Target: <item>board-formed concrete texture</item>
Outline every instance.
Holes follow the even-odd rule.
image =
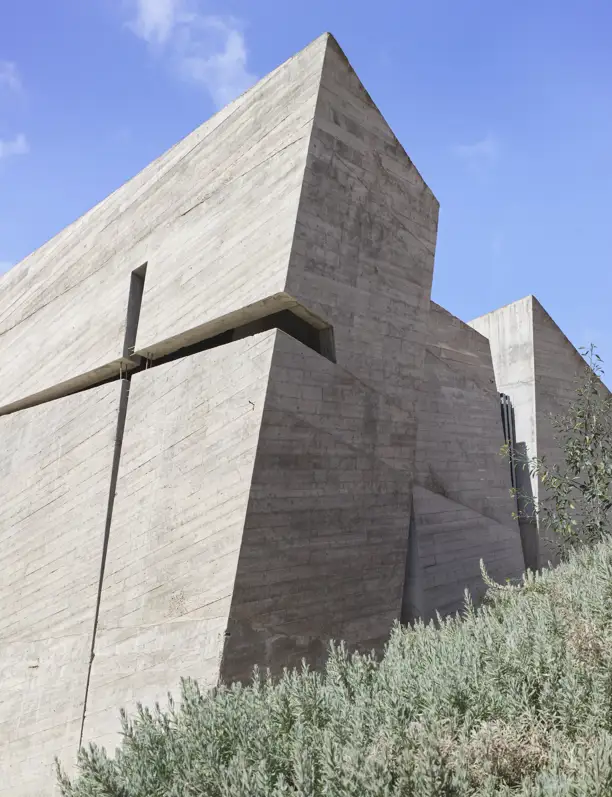
[[[268,332],[137,373],[132,379],[101,599],[85,728],[86,738],[104,743],[117,729],[117,705],[132,709],[138,700],[150,705],[163,700],[177,675],[198,677],[204,686],[216,683],[228,618],[268,383],[275,331]]]
[[[482,559],[490,577],[499,582],[520,577],[524,569],[519,530],[510,517],[506,523],[500,523],[466,506],[417,485],[414,489],[414,520],[410,532],[415,534],[414,544],[418,557],[420,594],[416,597],[410,596],[419,609],[417,615],[429,620],[437,613],[444,615],[457,612],[464,606],[464,595],[466,588],[476,603],[486,591],[479,566]]]
[[[0,558],[0,795],[54,795],[53,760],[57,754],[70,769],[81,741],[117,744],[120,708],[163,701],[182,676],[195,676],[204,687],[248,678],[255,664],[276,673],[303,660],[320,667],[330,640],[344,639],[353,649],[381,649],[394,621],[459,610],[465,588],[481,596],[480,558],[495,579],[518,576],[523,566],[519,532],[513,519],[509,469],[497,454],[503,442],[499,390],[515,402],[519,438],[533,454],[551,445],[539,414],[564,407],[575,352],[532,298],[473,322],[473,330],[430,301],[439,205],[330,35],[325,34],[277,69],[0,279],[0,443],[5,453],[1,467]]]
[[[407,549],[411,491],[407,460],[412,453],[410,444],[403,446],[405,413],[342,367],[331,363],[282,332],[278,331],[240,553],[221,674],[225,681],[248,678],[254,662],[277,673],[284,665],[298,665],[303,658],[314,666],[322,664],[329,639],[344,639],[350,646],[368,650],[381,648],[400,612]]]
[[[418,413],[418,432],[415,505],[412,527],[420,564],[420,596],[410,595],[419,608],[418,614],[426,617],[455,611],[462,606],[466,587],[477,600],[484,590],[479,563],[482,558],[492,577],[520,577],[524,564],[518,524],[511,518],[516,506],[509,490],[509,467],[499,454],[504,441],[498,394],[489,344],[486,338],[433,302],[429,313],[424,375]]]
[[[0,409],[65,383],[78,385],[118,372],[123,351],[129,285],[132,272],[147,263],[145,291],[136,348],[151,352],[167,348],[159,345],[168,338],[179,337],[170,347],[174,348],[211,333],[192,330],[281,294],[285,289],[322,71],[330,40],[324,35],[257,84],[3,277],[0,313],[0,339],[5,350],[20,351],[20,357],[3,357],[0,363]]]
[[[0,542],[2,549],[0,568],[0,794],[15,797],[52,793],[49,786],[54,782],[53,757],[58,754],[68,765],[74,761],[79,742],[90,656],[121,391],[117,382],[0,418],[0,443],[3,454],[0,470]]]
[[[527,297],[469,322],[470,326],[489,338],[498,390],[510,397],[514,409],[516,449],[522,457],[544,457],[551,463],[560,461],[561,453],[550,418],[566,412],[575,394],[577,384],[588,366],[582,357],[534,296]],[[533,569],[557,562],[557,553],[554,545],[550,545],[545,528],[537,529],[535,523],[522,523],[522,531],[526,564]],[[528,495],[532,495],[536,502],[544,500],[546,496],[534,475],[531,479],[523,467],[517,471],[517,488]],[[529,501],[525,507],[525,513],[530,511]]]

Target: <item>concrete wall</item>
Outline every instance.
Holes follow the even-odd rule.
[[[534,296],[532,300],[534,339],[535,386],[537,418],[537,446],[540,456],[545,455],[550,463],[561,463],[563,458],[551,417],[559,416],[567,412],[570,405],[576,398],[576,388],[586,376],[587,369],[586,362]],[[549,561],[556,565],[558,561],[558,549],[549,531],[542,529],[540,544],[540,565],[545,566]],[[545,499],[547,493],[541,489],[541,500]],[[609,395],[609,391],[602,384],[602,390]]]
[[[508,491],[509,467],[499,454],[504,441],[499,399],[488,340],[432,301],[429,318],[425,365],[425,377],[419,403],[419,424],[417,454],[417,478],[420,485],[434,492],[440,493],[502,523],[511,525],[514,503]]]
[[[528,568],[535,569],[539,566],[539,537],[536,521],[529,519],[533,517],[534,506],[538,499],[539,484],[536,477],[531,477],[524,465],[525,461],[542,454],[538,447],[535,377],[533,309],[534,298],[530,296],[472,321],[468,324],[489,339],[492,355],[497,389],[510,397],[514,410],[517,453],[522,461],[517,470],[517,490],[526,498],[520,500],[519,510],[522,518],[520,525],[525,563]]]
[[[528,457],[538,456],[535,404],[535,377],[533,311],[533,297],[528,297],[469,322],[469,326],[475,329],[488,339],[490,343],[497,390],[509,394],[514,407],[516,419],[516,439],[518,444],[525,447],[525,452]],[[537,484],[533,482],[534,495],[537,496]]]
[[[438,612],[443,616],[460,610],[464,604],[464,595],[466,588],[476,604],[486,590],[480,572],[480,560],[484,561],[488,574],[495,580],[502,583],[508,578],[519,578],[524,570],[519,530],[514,522],[502,524],[460,503],[416,485],[414,492],[414,519],[415,547],[419,557],[421,594],[420,599],[420,615],[426,619],[431,618]]]
[[[329,639],[342,639],[359,649],[381,648],[400,613],[412,489],[404,469],[393,460],[393,435],[401,435],[404,414],[397,410],[393,427],[380,408],[384,401],[379,394],[344,369],[330,362],[278,331],[235,584],[221,676],[228,680],[248,678],[254,663],[278,673],[283,666],[299,665],[303,657],[313,666],[323,664]]]
[[[414,518],[410,533],[415,536],[420,568],[421,596],[411,596],[423,615],[430,616],[436,611],[444,613],[462,608],[466,586],[476,600],[484,592],[479,563],[481,557],[494,577],[519,577],[524,568],[519,529],[512,516],[517,506],[510,493],[509,465],[499,454],[504,441],[499,402],[488,340],[432,301],[429,318],[424,377],[419,400],[416,491]]]
[[[0,463],[0,547],[0,723],[0,795],[32,797],[54,793],[53,759],[56,754],[70,766],[78,748],[92,638],[121,388],[117,382],[0,419],[0,447],[3,453]]]
[[[565,413],[575,396],[579,379],[585,375],[587,366],[577,350],[562,332],[535,297],[528,297],[472,321],[470,325],[490,339],[498,390],[510,395],[515,411],[517,449],[522,456],[544,457],[551,463],[561,461],[561,453],[550,418]],[[531,568],[546,566],[549,562],[556,563],[559,556],[554,543],[550,543],[548,530],[524,522],[522,530],[527,565]],[[517,473],[518,487],[541,501],[547,497],[536,476],[531,479],[522,469]]]
[[[133,710],[138,700],[150,705],[165,700],[168,690],[177,691],[179,675],[197,677],[203,686],[216,684],[243,532],[276,332],[268,332],[139,373],[133,376],[101,600],[85,726],[85,738],[112,747],[117,740],[119,706]]]
[[[537,410],[537,450],[553,461],[559,461],[560,453],[551,421],[551,417],[567,412],[569,406],[576,397],[576,389],[581,380],[585,377],[587,368],[585,361],[538,301],[533,296],[532,305],[534,336],[534,358],[535,390]]]
[[[117,393],[116,417],[105,426],[110,442],[103,456],[94,451],[88,465],[108,494],[104,505],[89,504],[100,526],[95,548],[88,545],[90,597],[67,610],[85,614],[90,626],[76,674],[66,670],[64,689],[75,693],[74,722],[85,712],[85,739],[114,743],[118,706],[161,699],[182,673],[212,684],[219,675],[241,677],[257,662],[277,668],[310,651],[317,663],[330,636],[343,637],[356,644],[381,643],[401,608],[416,447],[417,385],[422,373],[438,205],[357,78],[334,39],[326,34],[278,69],[6,275],[0,296],[0,411],[10,424],[30,424],[32,404],[55,413],[71,390],[92,400],[98,389]],[[182,349],[286,307],[318,329],[334,327],[336,365],[279,332],[267,332],[207,352]],[[47,496],[57,488],[41,479],[38,459],[30,457],[21,465],[11,460],[7,480],[23,471]],[[151,364],[180,349],[184,358],[138,372],[140,354]],[[282,601],[266,580],[284,569]],[[92,387],[127,370],[133,373],[121,385]],[[94,625],[94,656],[87,696],[82,693],[89,669],[89,646]],[[44,561],[39,578],[52,586],[54,563]],[[62,450],[55,469],[72,468],[72,453]],[[20,573],[24,591],[33,591],[38,575]],[[136,273],[145,280],[141,298],[130,292]],[[42,516],[33,521],[35,535],[45,534]],[[89,417],[80,420],[83,437],[91,436]],[[273,595],[276,603],[270,615],[261,605]],[[227,623],[238,632],[223,646]],[[248,651],[243,641],[254,633],[258,642]],[[18,564],[28,551],[14,549]],[[80,496],[70,494],[62,511]]]

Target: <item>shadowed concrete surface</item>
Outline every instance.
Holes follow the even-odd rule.
[[[405,468],[391,456],[394,436],[401,440],[404,412],[386,405],[384,397],[342,368],[327,361],[280,331],[276,340],[234,590],[222,670],[223,679],[248,678],[254,662],[277,673],[285,665],[298,665],[303,657],[315,666],[322,663],[329,639],[343,639],[352,646],[367,650],[382,646],[400,612],[412,488]]]
[[[500,405],[488,340],[432,301],[429,319],[424,374],[418,414],[417,477],[413,531],[416,536],[421,576],[420,616],[431,617],[438,611],[445,614],[462,606],[464,591],[467,587],[476,601],[484,591],[480,568],[481,557],[493,578],[519,577],[524,568],[519,529],[512,515],[516,507],[509,490],[509,468],[499,452],[504,442],[500,416]]]
[[[517,443],[533,454],[555,449],[543,414],[565,408],[580,357],[532,297],[466,325],[430,300],[439,205],[331,36],[325,33],[0,279],[0,443],[5,454],[0,469],[2,558],[0,562],[0,795],[54,795],[53,757],[72,765],[80,742],[118,743],[118,708],[162,701],[182,676],[194,676],[205,686],[249,677],[254,664],[277,673],[304,660],[320,667],[330,639],[344,639],[353,649],[381,649],[393,623],[458,610],[466,588],[481,596],[480,558],[497,580],[521,574],[528,535],[513,519],[509,469],[498,453],[504,441],[499,392],[510,395],[516,415]]]

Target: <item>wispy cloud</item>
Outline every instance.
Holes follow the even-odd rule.
[[[7,158],[13,156],[27,154],[30,150],[29,144],[24,133],[20,133],[12,139],[0,139],[0,159]]]
[[[23,85],[16,64],[13,62],[0,60],[0,87],[5,88],[14,93],[20,94],[23,90]]]
[[[183,50],[180,60],[181,71],[189,79],[204,86],[217,106],[221,108],[256,82],[256,76],[249,71],[247,65],[247,52],[244,37],[233,20],[219,17],[210,16],[198,18],[190,28],[183,42]]]
[[[156,50],[173,65],[178,75],[194,84],[201,85],[209,94],[217,107],[222,107],[253,84],[257,78],[248,68],[248,54],[245,39],[239,22],[232,17],[203,13],[197,1],[191,4],[188,0],[132,0],[134,16],[129,25],[132,31]]]
[[[135,0],[135,18],[131,21],[130,26],[139,37],[152,44],[164,44],[169,38],[180,18],[183,4],[181,0]]]
[[[499,160],[500,152],[500,143],[496,136],[489,134],[475,143],[467,144],[455,144],[452,149],[456,156],[463,160],[468,167],[480,169],[491,166]]]

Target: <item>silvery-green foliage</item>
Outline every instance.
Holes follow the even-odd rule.
[[[252,684],[202,692],[193,681],[182,682],[180,700],[163,708],[141,709],[132,717],[123,716],[123,744],[113,756],[93,746],[80,752],[78,775],[71,781],[62,775],[61,790],[64,797],[370,797],[486,797],[494,795],[533,797],[609,797],[612,793],[612,542],[605,540],[594,547],[583,547],[556,571],[527,575],[520,587],[490,587],[485,603],[477,612],[468,602],[462,617],[393,632],[383,657],[349,654],[343,646],[332,648],[325,672],[291,671],[275,682],[256,672]]]
[[[580,349],[588,366],[581,379],[577,381],[575,395],[566,412],[550,418],[561,457],[553,463],[545,457],[521,458],[514,452],[515,465],[524,468],[539,480],[541,499],[537,500],[528,495],[519,495],[525,507],[521,514],[528,517],[532,514],[538,515],[540,526],[551,531],[561,558],[566,558],[577,545],[597,543],[609,531],[612,508],[612,398],[602,385],[603,365],[595,346],[591,345],[588,349]]]

